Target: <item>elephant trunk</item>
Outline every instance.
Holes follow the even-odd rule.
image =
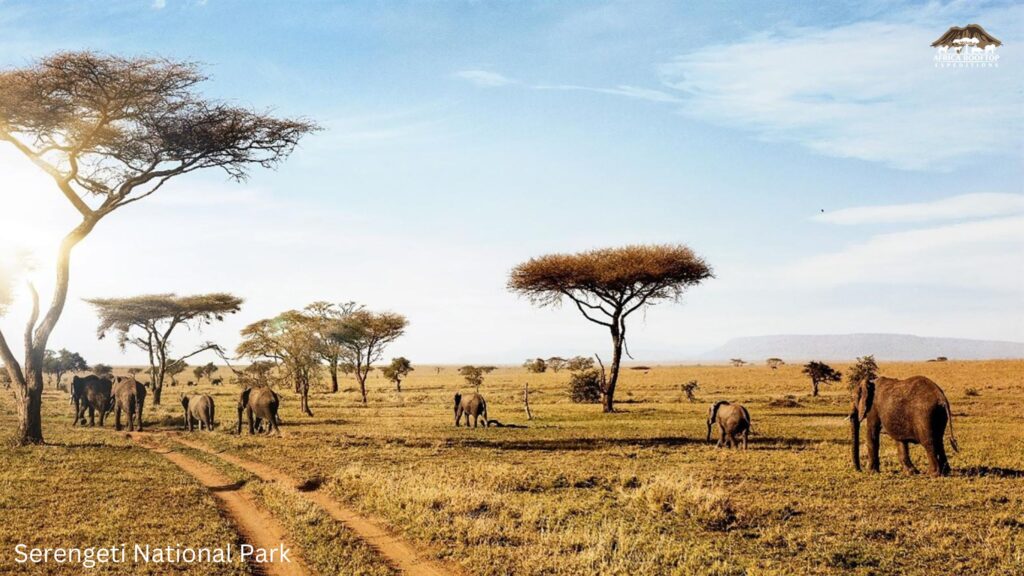
[[[852,458],[854,469],[861,472],[860,453],[860,419],[857,410],[854,410],[850,415],[852,443]]]

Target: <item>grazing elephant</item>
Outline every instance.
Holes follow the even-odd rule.
[[[280,435],[278,412],[280,401],[279,396],[268,387],[252,387],[242,390],[238,403],[237,433],[241,435],[243,411],[247,414],[249,434],[255,434],[256,428],[255,424],[259,421],[265,421],[268,425],[267,434],[276,431]]]
[[[472,393],[463,398],[462,394],[457,392],[454,397],[455,427],[460,426],[460,421],[464,415],[467,428],[469,426],[470,416],[473,416],[473,428],[477,427],[480,416],[483,416],[484,427],[487,427],[488,419],[486,403],[483,397],[477,393]]]
[[[143,428],[143,409],[147,392],[145,387],[132,377],[124,377],[114,376],[115,381],[112,387],[111,403],[115,413],[115,429],[121,431],[121,415],[123,410],[127,415],[129,431],[134,431],[136,422],[140,433]]]
[[[92,375],[84,377],[74,376],[71,385],[71,402],[74,407],[74,415],[73,426],[85,423],[84,413],[87,409],[89,413],[89,426],[95,426],[95,412],[99,412],[100,427],[104,426],[105,416],[109,411],[112,387],[112,381]]]
[[[746,450],[751,426],[751,421],[749,413],[746,408],[738,404],[732,404],[727,401],[719,401],[709,408],[707,420],[707,441],[710,442],[711,438],[712,426],[717,423],[721,433],[717,446],[721,447],[726,441],[731,449],[738,444],[737,436],[743,434],[742,449]]]
[[[194,426],[198,423],[200,430],[204,428],[208,431],[212,431],[214,426],[214,399],[210,396],[197,394],[191,395],[181,394],[181,403],[184,409],[185,419],[184,418],[185,428],[190,432],[194,431]]]
[[[861,381],[854,391],[850,417],[852,437],[852,456],[855,469],[860,471],[860,423],[866,420],[868,439],[869,469],[874,472],[879,472],[879,451],[880,433],[882,429],[898,443],[900,460],[905,472],[912,474],[918,473],[909,456],[909,444],[914,443],[924,447],[930,463],[930,474],[935,475],[948,475],[950,469],[944,447],[944,439],[947,423],[949,427],[949,440],[954,451],[958,452],[958,447],[953,431],[950,405],[943,391],[931,380],[922,376],[915,376],[904,380],[883,377]]]

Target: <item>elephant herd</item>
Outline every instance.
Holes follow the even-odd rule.
[[[90,426],[95,426],[97,413],[101,428],[108,413],[115,412],[115,430],[121,431],[122,412],[127,416],[129,431],[143,431],[143,410],[147,393],[146,387],[131,377],[112,376],[108,378],[90,375],[82,377],[73,376],[70,399],[74,412],[72,426],[86,425],[85,415],[88,411]],[[243,413],[247,415],[250,435],[258,430],[268,432],[279,432],[278,410],[280,402],[279,396],[268,387],[248,387],[240,393],[237,408],[237,432],[241,434]],[[215,426],[215,403],[212,396],[204,394],[181,394],[180,400],[184,413],[184,428],[191,432],[198,426],[200,430],[212,431]]]
[[[865,379],[854,388],[850,413],[853,466],[861,471],[860,448],[860,426],[866,422],[868,441],[869,469],[878,473],[880,436],[883,430],[898,443],[900,461],[905,473],[918,474],[910,457],[909,444],[919,444],[925,449],[930,464],[929,471],[932,475],[949,475],[950,468],[944,446],[948,426],[950,446],[958,453],[958,446],[953,432],[951,407],[945,394],[935,382],[921,375],[901,380],[883,377]],[[122,412],[127,415],[129,431],[142,429],[142,417],[147,389],[131,377],[119,377],[75,376],[71,388],[71,402],[74,407],[74,425],[85,425],[85,412],[89,412],[89,425],[94,425],[97,411],[101,427],[108,412],[115,412],[115,429],[120,430]],[[267,386],[245,387],[238,398],[236,433],[241,434],[244,414],[247,418],[249,434],[279,432],[280,396]],[[747,448],[751,427],[750,413],[743,405],[718,400],[709,408],[706,421],[707,429],[706,441],[711,442],[712,428],[717,426],[719,433],[718,446]],[[213,430],[215,408],[212,396],[201,394],[181,394],[185,429],[192,432],[197,424],[200,429]],[[454,397],[455,425],[478,426],[482,417],[484,428],[497,422],[488,418],[486,400],[478,393],[464,394],[456,393]]]

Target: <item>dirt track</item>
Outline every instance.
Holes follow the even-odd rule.
[[[333,518],[343,523],[358,536],[372,546],[385,558],[404,573],[413,576],[448,576],[461,573],[457,568],[441,564],[431,560],[415,550],[413,546],[399,537],[393,535],[376,523],[335,500],[325,493],[314,491],[300,491],[296,480],[288,475],[266,465],[212,449],[203,443],[183,438],[181,434],[167,434],[182,445],[216,456],[229,463],[246,470],[264,480],[276,482],[318,505]]]
[[[178,452],[154,445],[146,439],[144,434],[132,433],[131,437],[137,444],[168,459],[207,488],[219,502],[221,508],[230,519],[245,542],[259,548],[270,550],[285,542],[285,533],[279,524],[268,514],[256,506],[245,494],[240,491],[241,485],[232,481],[213,468]],[[295,547],[285,544],[286,548],[290,548],[288,555],[290,562],[249,563],[256,573],[272,576],[304,576],[308,573]]]

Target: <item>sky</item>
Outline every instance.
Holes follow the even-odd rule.
[[[181,333],[176,351],[211,338],[233,349],[244,324],[319,300],[350,301],[406,314],[411,326],[387,353],[421,363],[510,363],[536,356],[607,353],[610,337],[571,308],[537,309],[505,288],[509,269],[532,256],[638,243],[685,243],[712,264],[716,277],[688,291],[679,303],[661,303],[632,320],[629,347],[638,362],[683,359],[742,335],[878,332],[1024,341],[1024,167],[1022,163],[1024,6],[1010,2],[554,2],[309,2],[149,0],[96,3],[0,0],[0,68],[20,67],[58,50],[92,50],[123,55],[154,55],[201,62],[210,79],[200,90],[208,97],[316,121],[321,125],[277,171],[255,169],[244,184],[212,171],[190,175],[104,220],[74,252],[69,303],[49,346],[80,351],[90,362],[143,363],[142,353],[119,350],[114,339],[96,340],[96,315],[82,299],[156,293],[234,292],[246,300],[241,312],[199,333]],[[44,174],[9,146],[0,143],[0,267],[28,252],[35,266],[30,275],[48,301],[57,241],[75,222],[75,212]],[[998,68],[935,68],[930,44],[950,27],[974,22],[1002,41]],[[20,280],[0,328],[15,342],[29,310]]]

